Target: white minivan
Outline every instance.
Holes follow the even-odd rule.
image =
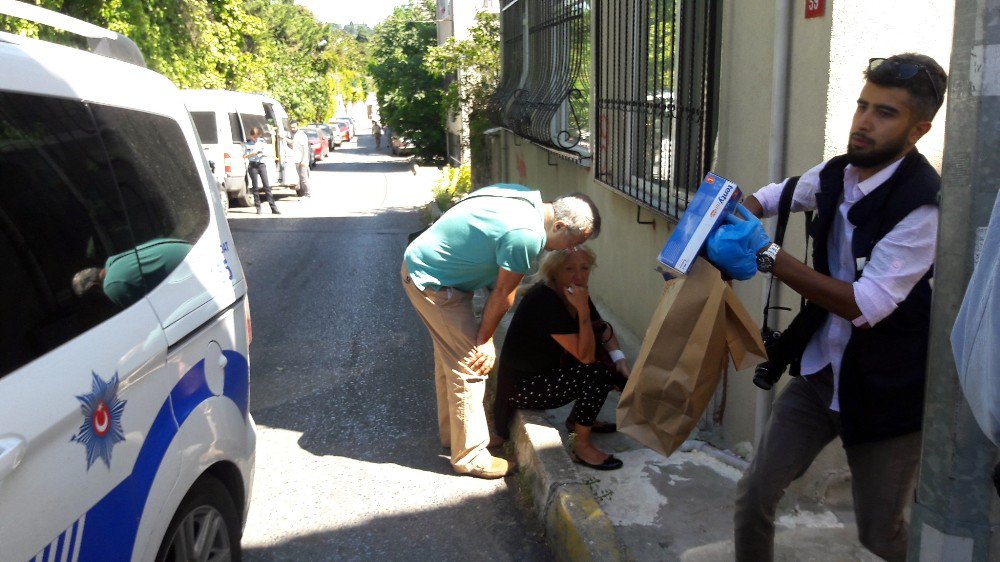
[[[285,139],[291,138],[287,113],[278,101],[261,94],[219,90],[181,90],[181,94],[194,122],[207,158],[212,162],[216,179],[225,189],[236,206],[253,206],[253,199],[243,153],[242,143],[248,138],[251,127],[260,127],[271,148],[264,161],[271,186],[298,189],[298,176]]]
[[[0,411],[0,561],[238,560],[255,467],[256,429],[248,409],[250,321],[243,270],[210,173],[188,113],[173,83],[144,67],[138,48],[121,35],[25,3],[1,2],[0,12],[84,35],[96,53],[0,32],[0,75],[18,80],[0,80]]]

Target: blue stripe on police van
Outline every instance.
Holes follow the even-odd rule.
[[[86,517],[85,515],[73,525],[70,535],[70,540],[68,554],[65,562],[77,562],[79,557],[79,549],[77,548],[83,529]]]
[[[54,560],[58,561],[62,560],[63,549],[65,537],[66,533],[62,533],[58,539],[56,546],[55,555]]]
[[[206,384],[203,359],[191,368],[175,386],[154,419],[131,474],[96,504],[90,510],[35,557],[31,562],[77,562],[78,560],[107,562],[130,560],[141,516],[155,476],[167,450],[179,428],[199,404],[213,395]],[[244,356],[234,351],[224,351],[227,361],[225,372],[223,395],[233,401],[245,418],[248,414],[249,384],[248,363]],[[61,559],[49,558],[51,547],[69,534],[69,546]]]
[[[76,544],[79,533],[82,528],[86,515],[75,522],[66,530],[37,554],[30,562],[76,562],[78,553],[75,549]]]

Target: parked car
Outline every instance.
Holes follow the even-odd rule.
[[[327,138],[328,142],[329,151],[334,151],[336,146],[340,146],[343,142],[336,139],[340,136],[339,128],[329,124],[323,124],[315,123],[308,126],[321,130]]]
[[[181,90],[181,94],[194,122],[207,158],[215,164],[215,176],[217,181],[222,184],[236,206],[246,207],[254,205],[242,144],[248,137],[251,127],[259,127],[264,133],[264,138],[269,141],[268,154],[264,160],[271,186],[297,187],[297,173],[294,169],[294,160],[287,145],[280,139],[289,138],[291,133],[287,128],[287,118],[282,107],[277,101],[262,95],[224,90]]]
[[[2,183],[0,245],[4,271],[0,278],[0,558],[4,560],[120,560],[239,559],[241,537],[251,496],[255,462],[256,429],[248,408],[250,320],[244,272],[197,134],[179,91],[166,77],[147,69],[136,45],[122,35],[29,4],[1,2],[0,14],[72,30],[105,56],[0,31],[0,76],[25,78],[0,80],[0,179]]]
[[[334,117],[332,121],[343,121],[347,122],[349,127],[350,133],[350,137],[353,138],[357,136],[356,129],[356,125],[355,121],[352,117],[345,115],[339,115]]]
[[[330,145],[330,141],[329,137],[323,129],[319,128],[313,128],[318,134],[320,139],[321,145],[322,158],[325,159],[328,157],[331,150]]]
[[[393,155],[401,156],[412,154],[415,148],[415,144],[412,141],[405,137],[392,133],[390,140],[390,150]]]
[[[302,128],[309,140],[309,144],[316,161],[323,159],[328,153],[325,144],[325,139],[321,136],[321,132],[317,129],[309,127]]]
[[[355,136],[354,132],[349,121],[343,120],[339,120],[334,123],[339,127],[343,137],[343,142],[350,142]]]

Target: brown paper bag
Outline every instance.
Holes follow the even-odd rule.
[[[719,271],[700,257],[686,278],[669,281],[652,317],[632,373],[620,399],[616,414],[618,430],[667,456],[681,445],[696,425],[713,395],[730,356],[739,370],[765,360],[766,354],[758,329],[732,290],[721,278]]]

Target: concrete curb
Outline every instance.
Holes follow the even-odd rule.
[[[622,549],[611,522],[596,500],[590,487],[581,480],[566,451],[559,432],[546,421],[543,413],[535,411],[516,411],[512,434],[523,485],[531,495],[533,508],[545,528],[547,541],[557,560],[572,561],[614,561],[623,560]]]

